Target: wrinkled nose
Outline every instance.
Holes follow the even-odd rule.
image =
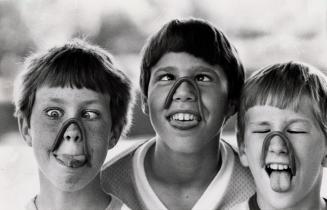
[[[268,152],[278,154],[288,154],[288,151],[287,146],[283,139],[279,136],[274,136],[271,140],[269,146]]]
[[[81,142],[82,140],[82,135],[80,130],[76,124],[75,123],[71,123],[73,124],[70,124],[68,128],[66,130],[63,136],[64,140],[67,141],[77,142]]]
[[[85,143],[82,136],[82,132],[76,123],[71,123],[64,132],[61,143],[60,143],[58,148],[56,151],[57,155],[58,154],[79,155],[84,154],[84,143]]]
[[[195,101],[196,99],[196,91],[194,87],[189,82],[185,81],[178,86],[173,96],[173,100],[176,101],[180,101],[184,102],[187,101]]]

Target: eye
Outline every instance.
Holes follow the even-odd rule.
[[[295,130],[291,129],[293,130],[289,129],[286,131],[291,134],[304,134],[309,133],[307,131],[303,130]]]
[[[196,81],[207,82],[212,81],[212,78],[210,76],[203,74],[199,74],[201,75],[197,75],[195,78]]]
[[[166,74],[159,76],[159,79],[157,80],[162,81],[166,81],[173,80],[175,78],[174,75],[170,74]]]
[[[99,112],[96,111],[86,110],[84,112],[83,110],[82,117],[83,118],[90,120],[93,120],[99,118],[100,115]]]
[[[253,130],[252,133],[269,133],[270,131],[270,129],[259,129],[257,130]]]
[[[57,119],[63,116],[63,111],[57,108],[50,108],[52,109],[48,109],[45,111],[46,115],[52,119]]]

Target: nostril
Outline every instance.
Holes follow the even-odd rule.
[[[74,142],[78,142],[80,140],[79,136],[77,136],[74,138]]]

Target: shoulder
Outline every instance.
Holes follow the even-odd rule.
[[[105,164],[103,165],[102,170],[104,170],[109,167],[115,164],[126,157],[126,156],[133,155],[136,149],[144,143],[148,141],[149,140],[143,139],[139,140],[123,140],[119,142],[118,143],[114,148],[108,151],[108,153]]]
[[[136,141],[126,141],[123,143],[119,144],[113,149],[114,151],[110,150],[107,158],[107,162],[103,166],[101,170],[101,183],[104,188],[106,192],[110,192],[110,185],[115,185],[115,182],[120,185],[124,185],[124,181],[130,183],[129,179],[132,171],[132,159],[135,152],[137,148],[143,144],[146,140],[138,140]]]
[[[124,147],[118,148],[118,152],[111,154],[104,165],[100,174],[101,178],[101,184],[104,191],[118,197],[132,209],[141,209],[140,206],[135,189],[134,182],[133,169],[133,157],[138,148],[145,144],[149,140],[141,140],[139,141],[132,141],[127,143]]]
[[[229,164],[233,164],[233,166],[229,185],[226,193],[224,199],[224,206],[229,207],[233,206],[246,200],[255,192],[255,186],[253,178],[249,168],[243,166],[240,161],[238,154],[237,148],[234,147],[222,139],[221,143],[225,150],[229,153],[228,157],[233,157],[230,159],[233,159],[233,163],[230,162]]]
[[[111,201],[109,205],[105,210],[132,210],[118,198],[113,195],[109,195],[111,196]]]
[[[37,210],[37,206],[36,208],[35,203],[36,196],[34,197],[29,201],[25,207],[26,210]]]
[[[230,210],[250,210],[248,203],[248,200],[247,200],[245,201],[244,201],[232,207]]]

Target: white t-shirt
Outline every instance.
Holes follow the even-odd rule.
[[[110,203],[106,209],[103,210],[131,210],[130,208],[119,199],[116,197],[112,195],[109,196],[111,196],[111,200]],[[36,200],[36,195],[33,199],[32,198],[28,204],[27,204],[25,209],[28,210],[38,210],[38,209],[35,202]]]

